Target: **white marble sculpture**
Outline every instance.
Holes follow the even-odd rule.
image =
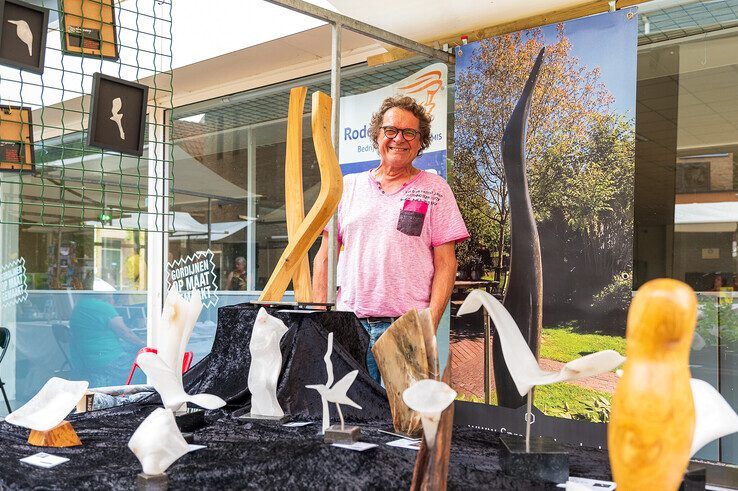
[[[403,392],[403,400],[408,407],[420,414],[425,440],[429,449],[433,448],[442,412],[453,402],[457,394],[453,389],[443,382],[430,379],[424,379],[414,383]]]
[[[339,405],[344,404],[360,409],[363,409],[347,396],[347,392],[358,374],[358,370],[351,371],[333,385],[334,378],[333,367],[331,360],[333,346],[333,334],[331,331],[328,335],[327,351],[324,358],[327,374],[327,380],[325,384],[317,385],[307,385],[306,387],[316,390],[320,394],[323,409],[322,428],[324,434],[330,425],[329,407],[328,402],[332,402],[336,404],[341,423],[341,429],[344,430],[344,419]]]
[[[279,418],[284,417],[284,412],[277,399],[276,392],[278,379],[281,371],[282,357],[280,346],[280,341],[288,329],[281,320],[268,314],[262,306],[257,315],[252,332],[249,346],[251,357],[251,362],[248,375],[248,387],[251,394],[251,414]]]
[[[152,347],[156,348],[158,356],[171,368],[181,371],[184,355],[192,332],[203,307],[200,292],[196,290],[191,292],[189,301],[185,300],[175,285],[169,291],[165,300],[160,321],[154,328],[152,335]]]
[[[206,409],[218,409],[227,403],[218,396],[207,394],[190,395],[185,392],[180,369],[171,369],[159,355],[149,352],[138,354],[137,362],[148,378],[149,382],[156,390],[160,394],[164,407],[173,411],[178,411],[186,402],[190,402]]]
[[[11,424],[43,432],[54,428],[61,423],[68,414],[73,410],[84,395],[89,385],[88,381],[70,381],[56,377],[51,377],[36,395],[23,406],[6,416],[5,421]]]
[[[716,439],[738,432],[738,415],[718,391],[711,385],[705,381],[694,378],[690,380],[695,408],[695,426],[690,457],[707,444]]]
[[[122,126],[122,122],[123,114],[120,112],[122,108],[122,101],[120,97],[112,99],[111,114],[110,120],[111,120],[117,124],[119,131],[119,135],[122,140],[125,140],[125,134]]]
[[[573,381],[601,374],[615,369],[624,362],[625,358],[614,350],[605,350],[590,354],[566,363],[560,371],[554,372],[542,369],[524,339],[520,330],[512,317],[502,304],[490,294],[482,290],[474,290],[467,297],[457,312],[459,316],[477,311],[482,305],[489,314],[496,329],[496,333],[499,337],[504,358],[511,376],[520,394],[525,395],[532,387],[566,381]]]
[[[164,473],[170,465],[189,451],[188,445],[180,432],[171,409],[157,408],[142,422],[133,434],[128,443],[128,447],[136,456],[143,468],[144,473],[150,475],[159,475]]]
[[[16,34],[19,39],[27,46],[28,50],[28,54],[31,58],[33,55],[33,33],[28,24],[25,20],[8,20],[7,22],[16,26]]]

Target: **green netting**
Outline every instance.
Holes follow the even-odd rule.
[[[125,0],[113,3],[113,22],[103,22],[103,26],[115,26],[118,60],[109,59],[102,54],[72,53],[63,50],[64,20],[81,2],[88,9],[82,19],[101,16],[104,9],[110,9],[110,3],[103,0],[31,0],[35,4],[50,9],[43,75],[0,65],[0,106],[30,108],[35,167],[31,172],[0,171],[0,206],[5,208],[0,215],[0,223],[14,223],[25,227],[68,228],[104,228],[163,231],[169,218],[172,146],[164,140],[170,131],[172,100],[172,0]],[[93,74],[97,72],[131,81],[137,81],[150,87],[143,156],[139,158],[86,146]]]

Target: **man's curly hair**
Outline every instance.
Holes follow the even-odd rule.
[[[373,114],[370,123],[369,133],[375,150],[379,149],[378,141],[384,116],[387,111],[393,108],[399,108],[410,112],[420,121],[420,136],[421,146],[418,155],[421,155],[422,151],[429,147],[431,143],[431,122],[432,118],[416,100],[407,96],[387,97],[382,103],[379,110]]]

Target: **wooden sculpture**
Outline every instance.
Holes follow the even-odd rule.
[[[402,396],[403,392],[415,382],[423,379],[432,378],[430,366],[435,363],[429,363],[429,348],[426,344],[424,332],[429,328],[433,330],[429,312],[421,315],[417,310],[413,309],[395,321],[376,342],[372,348],[372,352],[375,358],[385,386],[391,410],[395,430],[400,433],[415,436],[419,435],[421,431],[421,424],[420,415],[410,409],[405,403]]]
[[[330,97],[320,92],[315,92],[312,97],[312,128],[313,140],[321,176],[321,187],[318,197],[303,221],[299,225],[295,236],[291,237],[261,295],[258,301],[280,301],[295,273],[304,258],[306,258],[310,247],[321,233],[336,210],[342,194],[342,175],[331,140],[331,113],[332,101]]]
[[[509,193],[509,201],[511,221],[511,260],[507,291],[503,303],[519,327],[529,347],[537,359],[538,355],[542,325],[542,299],[543,295],[542,264],[539,237],[528,190],[525,151],[527,120],[537,77],[543,60],[544,47],[539,53],[519,99],[504,131],[501,146],[503,164]],[[503,355],[499,337],[495,335],[493,339],[493,365],[496,389],[499,405],[510,408],[517,408],[526,403],[525,397],[519,394],[507,368]]]
[[[421,440],[420,448],[416,460],[410,489],[414,491],[419,490],[437,490],[441,491],[446,490],[449,465],[454,412],[454,403],[443,411],[438,426],[433,447],[429,449],[425,439]],[[451,377],[451,363],[447,363],[443,374],[442,381],[449,385]]]
[[[619,490],[676,490],[681,482],[689,460],[695,422],[694,402],[690,385],[689,353],[697,316],[697,303],[695,293],[686,284],[670,279],[656,279],[648,282],[639,289],[629,309],[626,336],[626,360],[621,378],[614,393],[608,432],[609,455],[613,476]]]
[[[296,238],[297,231],[305,216],[304,205],[302,166],[302,123],[307,87],[296,87],[290,90],[290,98],[288,114],[285,165],[285,209],[289,241]],[[296,302],[310,302],[312,298],[312,290],[309,261],[306,254],[299,263],[292,276],[293,288]]]

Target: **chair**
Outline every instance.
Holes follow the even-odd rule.
[[[0,327],[0,365],[7,351],[10,341],[11,334],[8,328]],[[0,377],[0,389],[4,398],[4,400],[8,410],[8,413],[12,412],[8,397],[4,388],[4,383]]]
[[[139,350],[133,363],[126,382],[125,385],[129,385],[133,377],[135,370],[139,367],[137,363],[137,358],[139,354],[148,352],[156,354],[159,351],[155,348],[145,347]],[[183,359],[182,370],[183,375],[189,369],[193,360],[194,353],[190,351],[184,353]]]
[[[64,358],[64,362],[58,370],[55,370],[55,374],[63,374],[71,371],[72,367],[68,354],[68,350],[71,338],[69,329],[64,323],[54,323],[51,327],[56,343]],[[66,345],[66,348],[63,346]]]

